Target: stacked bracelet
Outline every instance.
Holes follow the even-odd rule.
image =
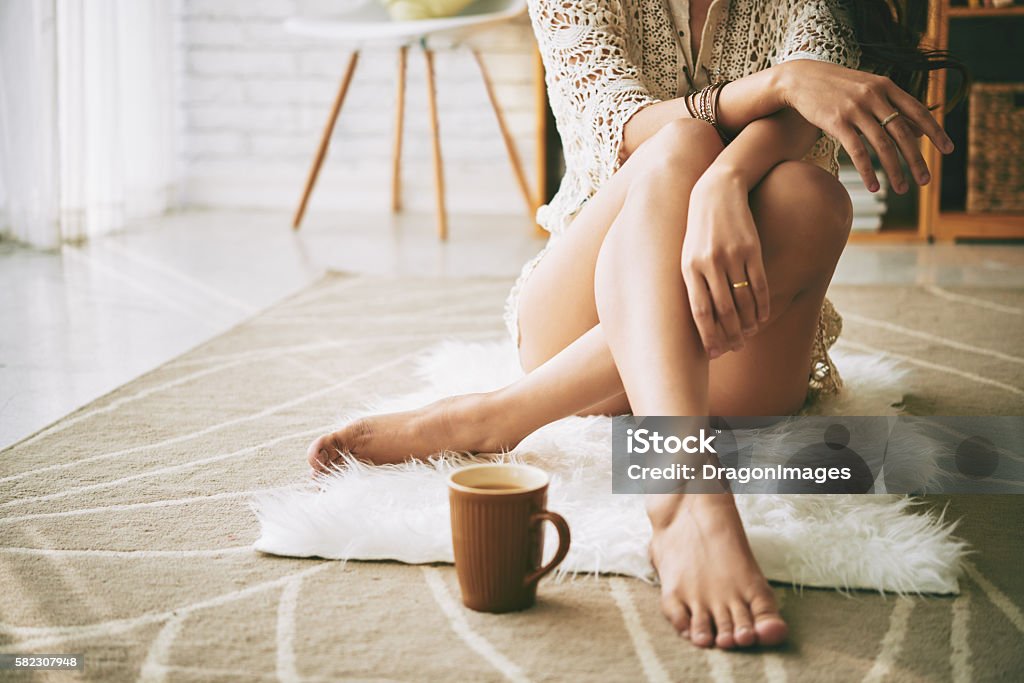
[[[691,117],[705,122],[714,127],[725,145],[733,140],[722,128],[718,122],[718,107],[720,95],[725,83],[715,83],[698,90],[693,90],[684,97],[685,104]]]

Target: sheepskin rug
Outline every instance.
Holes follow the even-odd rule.
[[[801,586],[865,589],[903,593],[956,594],[965,544],[953,535],[955,525],[933,512],[922,510],[908,497],[893,495],[802,495],[748,494],[736,498],[756,558],[769,579]],[[337,559],[394,560],[412,564],[453,561],[446,477],[451,470],[473,460],[449,454],[427,462],[375,468],[352,461],[303,488],[260,493],[250,502],[262,529],[254,549],[275,555]],[[651,531],[640,495],[611,494],[611,418],[571,416],[537,431],[501,459],[537,465],[552,474],[548,507],[564,515],[572,529],[572,547],[559,573],[612,573],[656,580],[646,551]],[[418,393],[372,401],[357,412],[341,417],[339,424],[358,415],[412,408],[447,395],[496,389],[522,375],[509,342],[474,343],[449,341],[424,352],[417,366],[424,388]],[[847,383],[842,396],[817,403],[807,411],[812,414],[853,415],[895,415],[902,370],[879,356],[836,352],[833,356]],[[557,538],[546,533],[549,556]]]

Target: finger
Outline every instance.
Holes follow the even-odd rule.
[[[737,351],[742,348],[743,342],[740,321],[732,294],[732,289],[725,275],[725,268],[709,273],[705,273],[714,306],[715,316],[720,323],[726,334],[725,344],[727,350]]]
[[[858,171],[866,188],[871,192],[876,192],[881,188],[873,167],[872,161],[867,149],[856,130],[851,126],[845,126],[837,130],[836,137],[847,153],[855,167]]]
[[[718,340],[718,347],[721,351],[715,357],[719,357],[731,348],[727,340],[728,336],[721,324],[721,323],[716,320],[715,324],[716,338]]]
[[[919,185],[926,185],[930,180],[931,176],[927,165],[923,158],[918,141],[911,129],[911,124],[901,115],[889,123],[886,127],[887,132],[896,143],[914,178]]]
[[[762,256],[759,252],[755,257],[749,259],[746,265],[746,271],[750,285],[750,289],[755,301],[759,323],[764,324],[768,322],[770,315],[770,294]]]
[[[739,319],[742,334],[746,337],[752,336],[757,330],[757,309],[746,270],[730,272],[728,276],[730,286],[734,283],[747,283],[744,287],[732,287],[732,295]]]
[[[899,159],[895,142],[881,126],[879,120],[869,115],[865,115],[856,122],[858,127],[870,145],[874,148],[881,164],[890,180],[890,184],[897,193],[901,194],[906,193],[908,186]]]
[[[920,139],[923,135],[923,133],[917,125],[912,121],[906,117],[902,117],[904,125],[911,131],[915,138]]]
[[[888,98],[904,116],[914,123],[918,130],[922,131],[939,150],[947,154],[953,151],[954,146],[952,140],[939,124],[931,112],[920,102],[908,93],[893,84],[887,91]]]
[[[711,358],[716,358],[726,350],[716,331],[713,303],[706,283],[702,275],[696,272],[688,275],[684,271],[684,276],[693,319],[704,348]]]

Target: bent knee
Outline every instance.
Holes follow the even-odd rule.
[[[819,255],[832,255],[837,259],[845,246],[852,223],[853,210],[849,194],[836,178],[821,168],[805,161],[788,161],[779,164],[768,173],[752,195],[752,207],[780,223],[786,235],[786,242]]]
[[[680,172],[699,175],[704,172],[724,149],[722,142],[714,128],[703,121],[691,119],[676,119],[666,124],[636,150],[630,160],[637,166],[662,172]]]

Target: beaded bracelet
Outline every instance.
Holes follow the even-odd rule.
[[[718,123],[718,110],[720,94],[726,83],[715,83],[698,90],[693,90],[684,97],[684,102],[691,117],[705,122],[714,127],[725,145],[733,140]]]

